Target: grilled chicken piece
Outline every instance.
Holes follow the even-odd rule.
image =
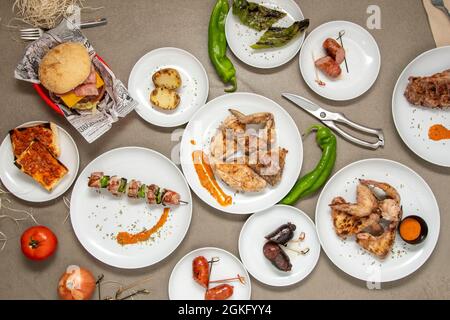
[[[277,185],[281,180],[285,164],[285,161],[288,150],[283,148],[279,148],[277,152],[271,152],[266,154],[265,156],[261,157],[260,162],[256,164],[249,164],[249,167],[255,171],[259,175],[268,183],[272,186]]]
[[[141,186],[141,182],[134,179],[132,179],[129,184],[128,189],[128,194],[127,192],[128,197],[133,198],[138,198],[138,193],[139,189]]]
[[[374,236],[369,233],[361,233],[357,234],[356,239],[357,243],[366,250],[380,258],[383,259],[388,255],[392,248],[395,240],[397,224],[396,222],[392,222],[384,233],[379,236]]]
[[[118,188],[119,190],[120,184],[121,179],[117,176],[112,176],[109,181],[109,183],[107,189],[110,192],[114,195],[119,195]]]
[[[88,185],[90,187],[97,188],[101,188],[100,179],[103,177],[104,173],[102,172],[93,172],[89,178]]]
[[[258,192],[263,190],[267,185],[266,181],[248,166],[245,164],[245,160],[235,159],[238,161],[232,163],[218,162],[211,161],[211,166],[215,174],[228,185],[233,189],[237,191],[244,192]]]
[[[334,209],[354,216],[359,218],[368,216],[377,208],[378,202],[375,196],[372,192],[370,188],[360,183],[357,187],[357,203],[352,204],[348,203],[336,204],[331,204],[332,209]]]
[[[373,180],[366,180],[362,179],[361,178],[360,183],[370,187],[377,188],[378,188],[385,192],[386,196],[387,197],[396,201],[399,205],[401,200],[400,196],[398,192],[394,187],[389,184],[384,182],[380,182]]]
[[[347,236],[351,236],[359,233],[365,230],[371,234],[377,235],[383,231],[382,227],[379,224],[380,216],[374,213],[369,215],[368,217],[360,218],[340,211],[332,208],[332,216],[333,224],[336,234],[340,237],[345,239]],[[337,197],[332,200],[331,206],[340,204],[344,204],[347,202],[341,197]]]

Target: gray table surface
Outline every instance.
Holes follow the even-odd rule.
[[[365,283],[348,276],[333,265],[323,251],[317,266],[310,276],[299,284],[284,288],[271,288],[252,279],[252,299],[383,299],[450,298],[450,285],[449,250],[447,245],[450,241],[448,209],[450,202],[448,187],[450,170],[432,165],[417,157],[403,144],[395,129],[391,114],[391,96],[396,80],[405,66],[419,54],[435,47],[421,0],[360,0],[296,0],[306,16],[311,19],[310,31],[321,24],[333,20],[348,20],[365,26],[368,6],[374,3],[381,8],[382,30],[370,30],[381,50],[382,60],[381,72],[374,86],[363,96],[350,102],[335,103],[320,98],[309,89],[301,77],[298,66],[298,56],[283,66],[273,70],[263,71],[246,66],[230,53],[237,70],[240,91],[261,94],[281,104],[292,116],[301,131],[317,121],[281,98],[280,92],[294,92],[318,101],[330,110],[344,112],[355,121],[384,129],[386,140],[386,148],[375,151],[364,150],[339,139],[338,144],[339,151],[335,171],[356,160],[375,157],[391,159],[403,163],[419,173],[433,189],[441,210],[441,233],[437,247],[427,263],[415,273],[401,280],[381,285],[381,290],[368,290]],[[208,206],[193,194],[193,219],[186,238],[174,253],[157,265],[137,270],[123,270],[110,267],[96,260],[81,246],[74,234],[70,222],[63,223],[67,211],[61,199],[37,206],[12,198],[15,208],[32,208],[39,222],[52,228],[59,238],[59,247],[55,256],[42,263],[31,263],[23,257],[18,242],[20,231],[16,231],[13,224],[5,220],[0,221],[0,230],[7,231],[12,238],[0,255],[0,299],[57,299],[56,289],[59,277],[70,263],[88,267],[95,275],[103,273],[107,279],[128,283],[151,276],[151,281],[145,286],[151,290],[151,295],[143,298],[166,299],[168,280],[172,269],[179,259],[189,251],[203,246],[217,246],[238,255],[237,239],[246,217],[222,214]],[[107,26],[83,31],[96,49],[109,64],[117,75],[126,84],[131,68],[140,57],[152,49],[169,46],[182,48],[192,53],[203,63],[210,80],[209,100],[223,94],[223,86],[210,63],[207,52],[207,32],[209,17],[214,1],[210,0],[91,1],[87,5],[105,7],[99,11],[87,14],[83,17],[106,16],[109,22]],[[99,140],[90,145],[63,119],[47,108],[29,85],[13,79],[13,70],[24,49],[24,44],[14,40],[15,35],[3,27],[11,17],[11,1],[0,1],[1,30],[0,79],[1,104],[0,119],[0,137],[6,136],[10,128],[25,122],[35,120],[51,120],[67,129],[78,144],[82,168],[101,153],[117,147],[134,145],[155,149],[168,157],[176,142],[170,140],[172,129],[162,129],[148,124],[134,112],[114,125],[112,129]],[[320,156],[320,152],[311,136],[304,141],[305,155],[302,174],[312,169]],[[306,212],[313,218],[317,196],[298,203],[298,207]],[[71,189],[65,194],[70,197]]]

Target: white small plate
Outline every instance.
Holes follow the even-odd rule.
[[[308,276],[314,269],[318,261],[320,254],[320,244],[317,235],[315,226],[311,219],[303,212],[295,207],[283,205],[276,205],[269,209],[252,215],[246,222],[241,231],[239,239],[239,253],[244,265],[252,276],[262,283],[273,286],[288,286],[299,282]],[[263,246],[267,241],[264,237],[282,225],[289,222],[296,225],[296,229],[294,233],[294,239],[298,239],[300,233],[304,232],[306,237],[299,245],[292,245],[293,248],[302,250],[306,248],[311,250],[305,255],[299,255],[288,250],[284,250],[291,260],[292,268],[291,272],[284,272],[279,270],[268,260],[264,257],[263,250]]]
[[[309,87],[319,95],[328,99],[339,101],[350,100],[355,98],[361,95],[371,88],[378,76],[380,70],[381,62],[380,52],[377,43],[371,34],[365,29],[355,23],[344,21],[333,21],[321,25],[312,31],[307,37],[300,53],[299,64],[302,76]],[[326,38],[332,38],[337,39],[340,31],[346,31],[342,39],[345,50],[349,73],[346,72],[345,61],[341,65],[342,72],[339,78],[334,80],[329,78],[315,67],[314,61],[326,55],[322,45]],[[320,80],[327,84],[321,87],[316,81],[317,79],[316,72],[319,76]]]
[[[255,43],[263,35],[264,31],[259,32],[242,24],[237,16],[233,15],[231,7],[226,20],[225,30],[227,42],[231,50],[240,60],[248,65],[258,68],[274,68],[282,65],[290,61],[297,54],[301,47],[305,37],[305,31],[298,35],[283,47],[258,50],[252,49],[250,46]],[[290,0],[254,0],[253,2],[262,4],[270,8],[288,13],[285,17],[277,22],[274,26],[287,27],[296,21],[300,21],[304,19],[302,11],[294,1]]]
[[[265,97],[251,93],[234,93],[223,95],[210,101],[197,112],[187,126],[184,132],[180,147],[180,159],[183,172],[189,184],[195,193],[207,204],[223,212],[238,214],[248,214],[264,210],[279,202],[290,190],[295,183],[300,173],[303,160],[303,149],[301,137],[297,126],[292,118],[280,105]],[[274,116],[277,140],[278,146],[288,149],[282,180],[274,187],[268,186],[265,190],[255,193],[237,193],[219,179],[216,179],[224,192],[233,197],[233,203],[228,206],[221,206],[200,183],[192,159],[192,152],[196,150],[202,150],[209,155],[210,140],[223,120],[231,114],[227,110],[231,107],[246,114],[261,112],[271,112]],[[190,142],[195,141],[195,146]]]
[[[450,46],[446,46],[430,50],[420,55],[415,59],[404,69],[397,82],[393,93],[392,102],[392,110],[394,122],[397,130],[404,143],[415,153],[423,159],[437,165],[450,167],[450,140],[434,141],[428,138],[428,131],[431,126],[435,124],[441,124],[450,129],[450,109],[434,109],[411,105],[404,96],[408,81],[409,76],[430,76],[436,73],[441,72],[450,68]]]
[[[204,300],[205,289],[195,282],[193,275],[192,265],[195,258],[199,256],[204,256],[207,260],[211,260],[214,256],[220,258],[220,262],[214,263],[210,279],[211,281],[221,279],[236,277],[238,274],[245,277],[245,285],[238,282],[228,283],[234,287],[234,291],[232,296],[227,300],[250,300],[251,296],[251,284],[249,276],[245,268],[239,260],[234,255],[227,251],[219,248],[208,247],[197,249],[192,251],[186,255],[177,263],[173,269],[169,281],[168,288],[169,300]],[[213,287],[212,283],[209,287]]]
[[[26,201],[33,202],[45,202],[57,198],[66,192],[70,187],[74,181],[77,175],[79,167],[79,153],[75,142],[71,136],[61,127],[57,125],[61,152],[59,159],[68,169],[68,173],[50,193],[42,187],[34,180],[29,176],[19,170],[14,164],[14,157],[9,133],[4,139],[0,147],[0,179],[8,190],[15,196]],[[25,127],[47,122],[49,121],[33,121],[22,124],[18,127]]]
[[[167,47],[153,50],[140,58],[131,71],[128,82],[128,89],[132,97],[139,102],[136,111],[142,118],[148,122],[161,127],[174,127],[182,125],[188,122],[197,109],[204,105],[207,99],[209,91],[209,84],[206,72],[200,61],[194,56],[188,52],[177,48]],[[153,74],[159,70],[166,68],[175,68],[179,73],[182,80],[182,85],[177,91],[181,100],[179,106],[173,110],[163,110],[152,105],[149,98],[152,91],[155,87],[152,81]]]
[[[392,281],[403,278],[414,272],[424,264],[433,252],[439,236],[440,224],[440,215],[438,205],[432,191],[425,181],[413,170],[397,162],[384,159],[367,159],[350,164],[336,173],[327,183],[323,189],[317,203],[315,220],[319,238],[324,251],[333,263],[343,271],[352,276],[359,279],[376,283]],[[401,197],[404,218],[410,215],[417,215],[423,218],[428,226],[428,235],[422,244],[414,245],[407,245],[397,233],[392,253],[383,260],[378,259],[360,247],[356,242],[353,236],[344,241],[335,234],[329,205],[334,197],[341,196],[349,202],[354,202],[356,198],[356,188],[361,178],[387,182],[397,189]]]
[[[124,147],[109,151],[99,156],[86,166],[75,184],[72,194],[70,209],[71,222],[76,236],[85,249],[96,258],[104,263],[118,268],[133,269],[150,266],[164,259],[176,249],[185,237],[190,224],[192,212],[192,202],[190,190],[184,177],[174,163],[160,153],[149,149],[138,147]],[[122,246],[113,238],[119,231],[139,232],[156,224],[163,211],[163,206],[158,205],[150,206],[142,199],[131,199],[124,195],[120,198],[112,196],[105,188],[100,191],[88,187],[87,182],[91,172],[102,171],[107,175],[115,175],[129,179],[136,179],[147,184],[153,183],[178,192],[183,200],[187,201],[188,205],[183,205],[171,207],[169,218],[153,241]]]

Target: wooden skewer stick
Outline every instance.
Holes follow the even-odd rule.
[[[337,39],[338,40],[340,41],[342,48],[346,49],[344,47],[342,38],[345,34],[345,30],[343,30],[339,32],[339,35]],[[344,60],[346,68],[347,73],[349,73],[349,72],[346,56],[344,56]]]
[[[231,278],[222,279],[218,280],[211,281],[208,283],[221,283],[228,282],[239,281],[240,283],[245,285],[245,277],[242,276],[238,274],[237,277]]]

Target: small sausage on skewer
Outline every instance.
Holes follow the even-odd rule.
[[[205,294],[205,300],[225,300],[232,296],[233,295],[234,287],[228,284],[222,284],[215,287],[208,289]]]
[[[294,235],[294,231],[296,230],[296,225],[289,222],[289,223],[281,225],[281,226],[266,236],[265,237],[266,239],[274,242],[278,244],[284,245],[292,239]]]
[[[193,261],[192,268],[193,266],[193,276],[194,280],[202,286],[202,287],[207,288],[209,283],[209,263],[207,259],[203,256],[197,256]]]
[[[345,57],[345,51],[343,47],[335,40],[331,38],[327,38],[323,43],[323,47],[326,51],[329,56],[334,59],[337,64],[339,65],[344,61]]]
[[[269,241],[264,245],[263,249],[263,253],[266,258],[278,269],[286,272],[291,271],[292,267],[289,256],[282,250],[278,244],[272,241]]]
[[[336,78],[340,75],[342,71],[340,67],[333,58],[329,56],[325,56],[315,61],[315,64],[317,68],[318,68],[324,73],[331,78]]]

